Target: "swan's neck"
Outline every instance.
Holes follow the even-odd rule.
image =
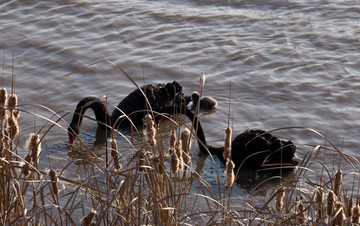
[[[100,102],[97,98],[91,97],[86,97],[79,102],[74,113],[71,124],[69,125],[76,125],[80,127],[81,123],[82,123],[83,117],[87,109],[91,109],[94,111],[97,122],[100,127],[105,128],[107,124],[108,125],[112,124],[110,117],[110,116],[104,103]]]

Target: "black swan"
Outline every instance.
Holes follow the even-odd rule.
[[[211,111],[216,109],[217,105],[217,101],[213,98],[209,96],[205,96],[200,98],[200,95],[198,92],[194,91],[191,96],[191,98],[193,102],[192,106],[192,110],[196,110],[198,103],[200,103],[200,109],[206,111]],[[200,102],[199,100],[200,99]]]
[[[144,93],[153,111],[157,112],[161,112],[166,108],[170,106],[186,106],[190,101],[190,97],[184,96],[181,85],[176,81],[166,84],[151,84],[141,87],[142,92],[138,89],[132,92],[119,103],[110,116],[106,106],[104,103],[93,97],[85,97],[78,103],[71,122],[68,128],[69,140],[69,145],[72,146],[75,141],[75,137],[79,134],[80,128],[85,111],[90,108],[94,111],[99,127],[104,128],[108,125],[116,129],[120,126],[122,127],[130,125],[130,121],[123,115],[125,114],[130,118],[134,124],[141,124],[146,111],[150,109],[143,94]]]
[[[231,156],[236,168],[240,167],[245,168],[257,169],[274,168],[281,168],[286,171],[287,170],[291,171],[298,164],[295,153],[296,148],[292,141],[283,141],[263,130],[246,130],[231,141]],[[224,147],[215,148],[209,145],[206,140],[204,132],[197,116],[188,109],[177,107],[175,108],[168,108],[163,111],[164,113],[168,113],[172,115],[181,113],[186,115],[194,124],[195,129],[197,129],[196,137],[197,136],[199,148],[202,153],[210,153],[219,157],[221,161],[225,162],[223,155]]]

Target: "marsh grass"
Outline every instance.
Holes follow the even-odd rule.
[[[154,113],[149,110],[147,118],[148,125],[143,128],[132,128],[130,137],[125,137],[131,147],[132,156],[123,156],[117,146],[116,139],[125,136],[113,128],[106,146],[106,158],[99,157],[78,137],[78,150],[85,155],[91,157],[90,161],[69,162],[63,169],[53,169],[49,158],[48,170],[40,168],[34,150],[41,150],[42,140],[55,126],[66,130],[67,124],[63,119],[69,112],[57,113],[47,109],[54,114],[41,128],[29,136],[34,139],[25,154],[20,151],[19,142],[24,137],[9,133],[8,118],[1,119],[0,198],[0,223],[6,225],[51,225],[203,225],[211,224],[230,225],[354,225],[359,223],[360,194],[359,189],[359,163],[357,159],[344,153],[318,132],[308,128],[282,128],[282,130],[301,129],[309,131],[311,135],[322,137],[327,145],[320,146],[302,146],[300,155],[302,160],[293,177],[288,178],[281,175],[266,178],[245,197],[233,196],[233,189],[238,183],[224,184],[224,173],[216,170],[217,186],[213,186],[194,170],[192,159],[194,152],[189,152],[188,147],[184,146],[190,140],[197,145],[195,132],[196,126],[190,123],[181,126],[169,117],[175,127],[171,134],[171,141],[164,139],[162,128],[154,124],[151,117]],[[324,155],[330,153],[347,166],[345,171],[336,165],[330,167],[318,159],[319,155]],[[11,118],[15,109],[44,119],[42,115],[22,109],[20,105],[8,107],[5,103],[1,108]],[[65,172],[75,163],[78,170],[78,178],[67,178]],[[275,186],[264,189],[261,184],[280,178],[280,182]],[[182,165],[182,169],[173,170],[171,163],[175,157]],[[352,178],[353,186],[343,186],[343,178]],[[176,153],[185,149],[182,158]],[[318,171],[312,170],[312,165],[317,165]],[[265,196],[254,195],[262,192],[265,190]],[[138,133],[141,139],[136,139],[134,133]],[[182,131],[186,131],[186,139],[182,135]],[[181,140],[183,147],[179,145]]]

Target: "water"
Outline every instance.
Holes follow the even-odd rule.
[[[45,106],[61,115],[74,110],[78,101],[85,96],[107,96],[107,101],[115,105],[136,87],[118,69],[106,61],[110,61],[122,67],[138,84],[179,81],[183,84],[185,93],[189,95],[195,90],[199,90],[199,79],[202,73],[206,74],[206,83],[204,93],[218,99],[219,105],[215,113],[200,115],[209,143],[221,146],[229,112],[228,103],[231,94],[230,123],[236,135],[248,128],[259,128],[270,130],[285,127],[309,127],[319,131],[343,151],[360,159],[358,149],[360,117],[360,25],[360,9],[358,1],[294,1],[278,0],[264,1],[162,1],[158,0],[150,1],[60,1],[49,1],[8,1],[0,3],[0,45],[5,46],[4,87],[11,87],[11,56],[14,52],[14,72],[16,76],[16,92],[20,98],[21,109],[48,117],[54,114],[40,107],[33,107],[35,103]],[[68,154],[66,124],[60,120],[60,126],[53,127],[44,140],[42,157],[45,168],[50,158],[53,167],[63,168],[73,157]],[[285,129],[274,132],[276,136],[294,141],[298,146],[298,154],[301,158],[311,149],[303,146],[325,144],[324,138],[304,129]],[[21,116],[21,136],[26,137],[30,131],[38,131],[46,121],[25,112]],[[96,125],[87,120],[82,128],[82,136],[90,145],[93,141]],[[211,181],[216,181],[213,175],[214,167],[210,159],[206,157],[201,174]],[[325,153],[318,158],[330,169],[338,165],[339,159]],[[67,77],[65,75],[94,62],[99,62]],[[70,121],[71,113],[63,118],[66,122]],[[239,184],[238,195],[244,192]],[[130,154],[125,146],[124,152]]]

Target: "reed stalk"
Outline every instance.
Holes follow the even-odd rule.
[[[4,100],[5,92],[0,89],[0,112],[5,112],[6,116],[1,113],[0,144],[0,223],[5,225],[174,225],[338,225],[359,224],[359,191],[358,186],[359,162],[334,146],[324,138],[329,147],[318,147],[312,152],[313,147],[298,145],[303,161],[290,177],[281,175],[281,180],[270,185],[266,183],[280,177],[266,178],[253,188],[249,189],[249,194],[243,196],[233,195],[232,190],[242,186],[241,182],[235,181],[234,164],[231,160],[231,155],[227,154],[224,174],[216,173],[216,181],[209,181],[203,177],[200,159],[196,153],[197,147],[194,147],[193,159],[190,158],[190,140],[192,135],[196,139],[196,132],[186,128],[196,128],[196,125],[179,125],[174,123],[175,128],[170,132],[170,142],[162,138],[161,129],[155,127],[151,110],[144,120],[146,124],[142,132],[136,133],[137,128],[129,135],[114,130],[110,141],[111,155],[114,167],[109,167],[101,154],[97,157],[92,148],[82,141],[79,149],[84,157],[68,158],[68,162],[55,161],[47,155],[51,147],[44,146],[44,140],[54,127],[62,128],[63,116],[53,112],[54,117],[48,119],[41,131],[30,134],[28,139],[12,131],[17,126],[16,130],[20,129],[20,108],[17,104],[17,96],[9,97],[10,103]],[[350,174],[348,169],[339,167],[337,172],[328,169],[326,164],[318,159],[320,151],[330,151],[351,167]],[[121,152],[117,145],[121,140],[115,141],[115,134],[120,135],[129,141],[129,152]],[[228,126],[225,130],[225,148],[231,150],[232,129]],[[218,162],[215,156],[206,156],[206,162],[210,161],[217,172]],[[349,175],[354,175],[354,187],[351,191],[345,182]],[[322,173],[313,170],[312,165],[318,163]],[[181,131],[182,127],[186,127],[178,138],[175,131]],[[252,180],[259,180],[258,171]],[[42,161],[37,165],[40,160],[48,158],[48,163]],[[36,117],[46,118],[33,112]],[[9,153],[17,159],[8,158]],[[19,143],[26,144],[24,150]],[[181,173],[181,162],[185,164]]]

